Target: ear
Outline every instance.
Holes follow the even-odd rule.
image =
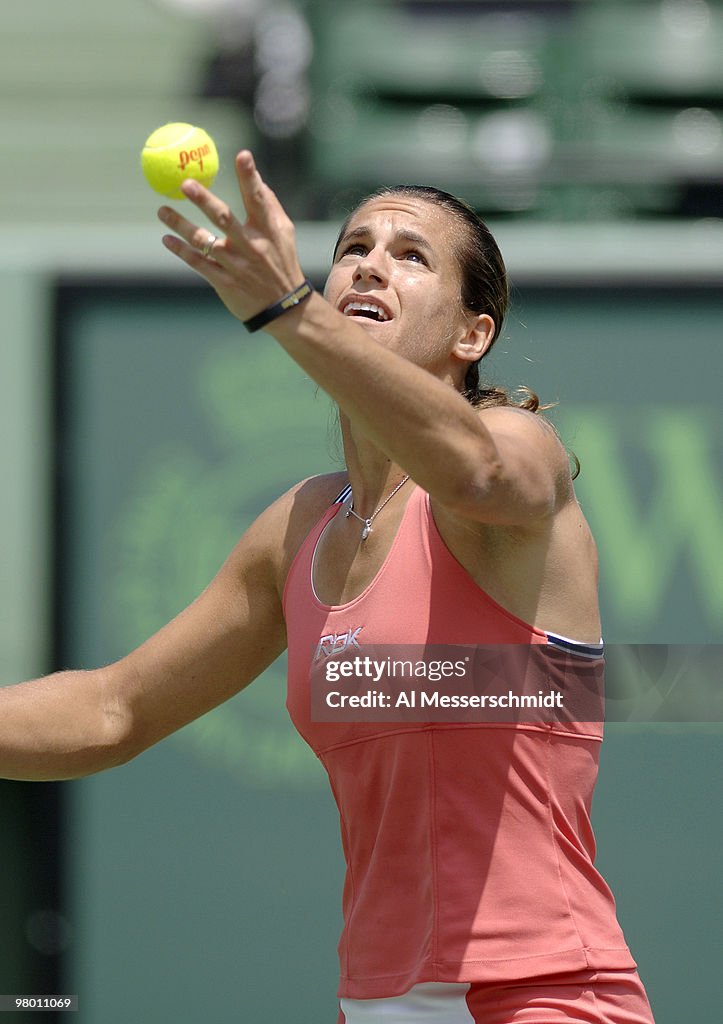
[[[477,362],[489,349],[493,341],[496,328],[494,321],[488,314],[472,315],[465,333],[460,336],[453,349],[453,354],[462,361],[468,363]]]

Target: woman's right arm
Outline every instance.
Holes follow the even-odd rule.
[[[285,648],[286,640],[281,601],[290,512],[295,499],[293,490],[269,507],[246,532],[213,581],[199,597],[167,625],[130,654],[110,666],[88,671],[64,671],[36,680],[0,688],[0,778],[35,781],[77,778],[122,764],[160,740],[225,701],[251,683]]]

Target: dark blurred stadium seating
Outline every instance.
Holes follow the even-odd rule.
[[[9,223],[127,222],[137,217],[148,191],[138,172],[138,152],[146,134],[166,120],[193,120],[215,135],[225,169],[240,145],[251,145],[296,219],[334,218],[364,192],[382,182],[422,179],[463,194],[492,217],[581,221],[721,216],[723,169],[723,0],[297,0],[296,4],[259,6],[239,30],[228,31],[233,2],[208,4],[163,0],[129,0],[121,7],[110,2],[34,0],[32,5],[10,5],[4,13],[0,53],[0,119],[13,149],[7,177],[14,188],[0,195],[0,216]],[[224,173],[216,185],[225,199],[235,198],[234,174]]]
[[[312,172],[320,190],[316,214],[335,212],[381,181],[426,179],[463,194],[479,207],[495,214],[562,219],[600,219],[654,215],[720,216],[723,170],[723,13],[720,4],[696,0],[590,0],[506,2],[374,2],[362,5],[327,1],[310,6],[317,45],[314,73],[315,101],[310,124]]]

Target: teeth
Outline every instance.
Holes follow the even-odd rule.
[[[376,304],[364,302],[359,302],[355,301],[347,304],[343,309],[344,315],[349,315],[352,311],[367,312],[372,312],[376,314],[381,322],[387,321],[389,318],[385,310]]]

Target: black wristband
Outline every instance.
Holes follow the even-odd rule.
[[[310,281],[306,278],[302,284],[275,303],[244,322],[244,325],[249,332],[254,332],[292,308],[298,305],[310,297],[314,289]]]

